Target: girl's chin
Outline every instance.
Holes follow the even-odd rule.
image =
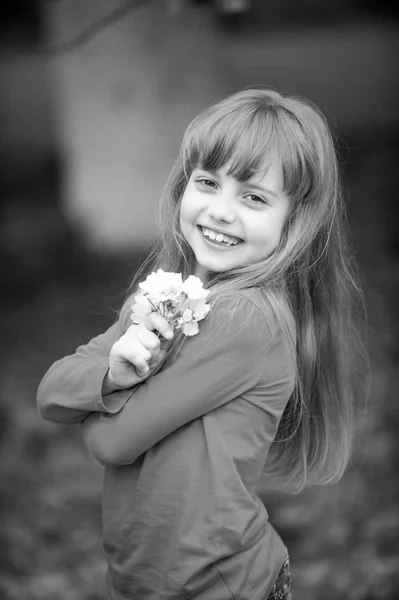
[[[207,274],[212,273],[216,274],[219,273],[224,273],[236,268],[238,268],[242,265],[236,264],[226,265],[222,265],[214,264],[210,262],[202,263],[197,263],[196,271],[195,273],[198,277],[202,278],[206,277]]]

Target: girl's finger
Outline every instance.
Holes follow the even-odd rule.
[[[139,342],[136,342],[136,344],[122,347],[118,355],[118,359],[121,363],[124,361],[130,363],[137,369],[144,371],[148,370],[148,364],[152,357],[152,353]]]
[[[146,328],[152,331],[158,331],[164,338],[169,339],[173,338],[174,333],[172,328],[164,317],[157,312],[153,312],[144,319],[143,324]]]
[[[144,377],[149,375],[151,371],[153,371],[164,359],[166,355],[166,350],[161,350],[156,354],[158,355],[153,355],[147,366],[148,368],[144,370],[140,370],[136,368],[136,373],[138,377]]]
[[[150,369],[154,368],[156,366],[163,361],[167,354],[166,349],[163,349],[159,351],[159,353],[150,360],[149,365]]]
[[[158,354],[160,347],[161,343],[155,332],[148,330],[145,326],[139,325],[136,332],[138,341],[145,347],[153,354]]]
[[[144,377],[147,375],[148,375],[150,369],[147,366],[147,369],[143,371],[140,370],[136,368],[136,373],[139,378]]]

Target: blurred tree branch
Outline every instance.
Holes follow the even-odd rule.
[[[3,49],[3,54],[22,54],[27,53],[43,55],[49,57],[66,53],[78,49],[87,43],[108,27],[115,24],[136,9],[154,2],[154,0],[125,0],[116,7],[83,29],[70,39],[62,43],[51,45],[42,44],[34,45],[18,44],[18,45]],[[34,0],[38,8],[46,3],[54,3],[66,0]]]
[[[73,38],[63,43],[50,46],[46,46],[43,48],[39,48],[39,53],[49,55],[60,54],[72,51],[79,48],[92,39],[106,28],[118,22],[134,10],[154,0],[127,0],[117,7],[82,30]]]

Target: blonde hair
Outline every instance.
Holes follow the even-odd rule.
[[[353,426],[356,395],[360,389],[356,377],[364,362],[359,332],[363,303],[351,254],[348,248],[345,210],[333,137],[325,118],[318,108],[305,99],[282,95],[271,89],[247,89],[226,98],[200,113],[187,127],[177,159],[171,171],[160,201],[157,221],[159,234],[157,245],[136,276],[130,289],[130,296],[122,310],[121,321],[126,329],[128,321],[127,311],[138,282],[148,273],[158,268],[182,273],[184,278],[194,272],[196,258],[181,231],[179,218],[181,198],[193,169],[199,167],[215,171],[229,163],[229,174],[243,181],[264,170],[276,159],[282,164],[284,190],[292,198],[292,209],[286,220],[279,244],[271,256],[257,263],[243,266],[225,273],[210,273],[207,283],[211,304],[225,297],[237,297],[243,290],[257,288],[272,308],[296,359],[297,369],[295,389],[282,417],[272,452],[276,459],[271,468],[293,482],[297,490],[310,483],[333,483],[341,478],[349,460],[353,437]],[[182,343],[182,335],[175,335],[167,361],[173,361]],[[288,324],[291,313],[296,323],[297,342],[294,346]]]

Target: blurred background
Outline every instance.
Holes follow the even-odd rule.
[[[358,425],[356,448],[350,468],[337,487],[312,488],[292,497],[262,485],[260,491],[275,525],[291,552],[295,600],[396,600],[399,596],[399,369],[399,201],[398,21],[394,3],[383,0],[130,0],[5,0],[0,7],[0,275],[2,280],[0,422],[0,598],[7,600],[106,600],[100,517],[102,468],[89,457],[76,426],[60,426],[40,420],[35,406],[38,382],[53,361],[69,353],[111,324],[133,274],[146,254],[145,244],[154,233],[154,208],[189,119],[208,104],[243,87],[262,84],[310,98],[325,111],[337,134],[356,254],[361,267],[371,332],[369,343],[372,377],[367,413]]]

